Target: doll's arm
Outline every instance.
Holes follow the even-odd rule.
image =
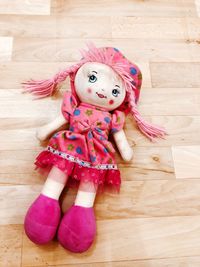
[[[133,151],[129,144],[124,131],[122,128],[121,130],[115,133],[113,133],[114,139],[118,148],[119,151],[124,161],[130,161],[132,159],[133,155]]]
[[[62,126],[67,123],[67,122],[63,115],[61,115],[59,116],[51,122],[37,129],[36,133],[36,137],[41,141],[43,141],[47,139],[53,132]]]

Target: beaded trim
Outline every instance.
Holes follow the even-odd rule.
[[[99,169],[103,170],[104,169],[113,169],[117,170],[118,169],[116,164],[101,164],[93,165],[89,162],[82,160],[71,155],[54,149],[50,146],[49,146],[45,149],[48,151],[59,156],[72,162],[78,163],[79,165],[90,168]]]

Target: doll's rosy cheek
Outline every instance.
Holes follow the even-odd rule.
[[[92,89],[91,88],[87,88],[87,92],[90,93],[92,92]]]
[[[114,102],[114,100],[109,100],[109,104],[112,105]]]

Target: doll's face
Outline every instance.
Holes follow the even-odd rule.
[[[88,62],[90,63],[86,63],[80,67],[75,77],[75,84],[76,92],[81,102],[89,103],[96,106],[105,108],[110,111],[115,109],[121,105],[125,98],[126,92],[123,83],[121,79],[113,69],[106,65],[101,63],[92,62],[92,63]]]

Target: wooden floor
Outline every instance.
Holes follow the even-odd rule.
[[[0,267],[35,266],[102,267],[200,267],[200,20],[194,0],[29,0],[0,0],[0,152]],[[115,46],[124,52],[127,57],[138,64],[142,70],[144,80],[139,110],[152,122],[164,125],[170,134],[167,139],[152,144],[140,134],[128,116],[125,130],[134,151],[134,160],[126,164],[117,156],[123,179],[121,194],[117,196],[106,194],[97,198],[95,207],[97,220],[98,234],[94,246],[86,253],[78,255],[67,252],[55,241],[45,247],[37,246],[29,241],[23,231],[23,219],[27,208],[40,191],[45,178],[35,172],[33,163],[36,156],[43,148],[34,135],[36,128],[52,120],[59,112],[61,95],[50,99],[33,101],[31,96],[21,94],[20,83],[30,77],[39,78],[48,77],[63,67],[79,59],[78,49],[83,48],[86,40],[92,40],[99,46]],[[75,196],[75,191],[65,191],[63,195],[63,211],[70,206]]]

